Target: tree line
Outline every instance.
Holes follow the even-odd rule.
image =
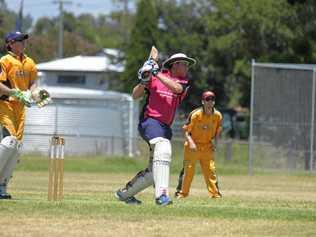
[[[131,89],[137,82],[137,71],[147,57],[151,46],[154,45],[159,49],[161,57],[160,62],[173,53],[182,52],[197,59],[198,63],[191,71],[190,76],[191,90],[183,109],[190,110],[200,103],[200,96],[204,89],[214,90],[217,95],[217,104],[221,107],[231,107],[238,106],[249,107],[250,99],[251,59],[260,62],[291,63],[316,63],[316,0],[224,0],[134,0],[135,9],[119,9],[108,14],[103,14],[96,16],[89,14],[82,14],[77,16],[70,12],[64,12],[64,56],[85,55],[92,55],[104,48],[116,48],[125,53],[120,60],[124,61],[126,67],[120,78],[115,89],[129,93]],[[24,16],[24,30],[31,34],[27,53],[38,62],[48,61],[57,58],[58,26],[58,18],[41,17],[34,23],[30,16]],[[17,13],[10,11],[7,7],[4,0],[0,0],[0,37],[4,38],[5,33],[14,29]],[[124,1],[115,0],[116,4],[124,5]]]

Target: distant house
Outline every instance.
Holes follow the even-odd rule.
[[[118,51],[114,49],[104,49],[102,54],[95,56],[81,56],[81,55],[72,57],[54,60],[49,62],[41,63],[37,65],[40,79],[39,84],[42,86],[54,86],[79,88],[94,89],[101,89],[106,90],[111,89],[111,84],[119,75],[124,69],[122,64],[115,63],[118,53]]]
[[[66,142],[65,151],[66,155],[82,155],[86,154],[101,155],[105,154],[134,156],[138,152],[137,143],[137,119],[139,112],[139,102],[132,99],[131,95],[122,93],[115,91],[112,85],[119,82],[118,78],[123,70],[123,66],[115,62],[119,61],[118,51],[111,49],[105,49],[96,56],[78,56],[60,59],[40,64],[37,65],[40,79],[38,83],[42,87],[48,90],[52,98],[52,103],[40,109],[35,106],[27,108],[27,112],[24,137],[25,151],[30,153],[34,152],[38,153],[47,154],[49,147],[50,137],[56,135],[65,137]]]

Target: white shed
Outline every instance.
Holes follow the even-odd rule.
[[[66,86],[71,87],[93,89],[102,89],[107,90],[111,88],[111,84],[117,80],[115,80],[124,69],[124,66],[121,64],[115,63],[112,57],[106,55],[92,56],[82,56],[81,55],[72,57],[59,59],[52,61],[38,64],[37,66],[39,73],[40,78],[39,83],[42,86],[58,86],[62,87]]]
[[[133,100],[131,96],[127,94],[111,91],[96,90],[75,88],[57,87],[43,87],[51,93],[54,102],[40,109],[35,106],[27,110],[24,141],[24,152],[29,153],[37,153],[48,154],[50,136],[59,135],[64,137],[66,141],[65,149],[66,155],[101,154],[124,155],[133,156],[136,152],[137,128],[139,107],[138,102]]]

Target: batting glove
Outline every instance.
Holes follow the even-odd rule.
[[[31,107],[31,95],[30,91],[22,91],[18,89],[13,89],[11,93],[10,92],[10,96],[15,98],[26,106],[29,107]]]
[[[146,85],[150,80],[151,75],[157,75],[158,71],[159,71],[159,67],[157,63],[153,60],[147,60],[139,70],[138,73],[138,79],[139,79],[141,84]]]
[[[155,60],[151,59],[145,62],[146,63],[147,63],[152,66],[151,73],[152,75],[156,76],[158,74],[159,70],[159,66],[157,62]]]

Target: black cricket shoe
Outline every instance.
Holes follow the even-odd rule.
[[[138,205],[142,204],[142,201],[141,201],[137,199],[133,196],[132,197],[124,198],[122,196],[122,191],[119,189],[116,193],[115,191],[115,196],[118,200],[127,203],[125,204],[134,205]]]
[[[0,194],[0,199],[12,199],[12,196],[9,194]]]

